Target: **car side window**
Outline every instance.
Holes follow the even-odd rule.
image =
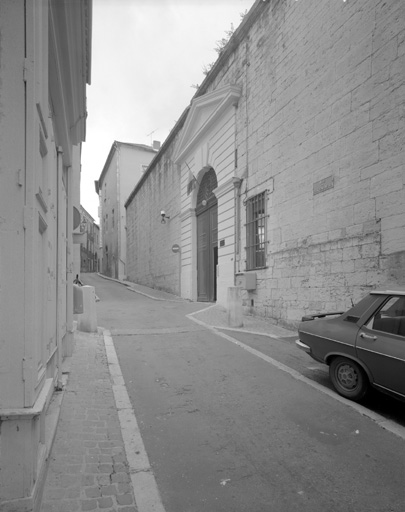
[[[367,325],[368,328],[401,336],[405,337],[405,297],[391,297],[377,312],[370,320]]]

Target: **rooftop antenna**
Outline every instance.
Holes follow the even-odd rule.
[[[156,129],[154,130],[145,136],[149,137],[150,135],[150,146],[153,146],[153,133],[154,133],[158,130]]]

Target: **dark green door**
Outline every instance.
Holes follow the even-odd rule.
[[[216,277],[217,255],[217,204],[215,203],[197,215],[197,289],[198,293],[197,300],[212,302],[216,300]]]

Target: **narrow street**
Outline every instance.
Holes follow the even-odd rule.
[[[95,275],[85,275],[85,284],[93,285],[100,300],[97,304],[98,324],[111,332],[123,375],[166,512],[214,512],[331,511],[360,512],[403,511],[405,506],[405,470],[404,441],[345,404],[295,379],[291,375],[186,317],[190,313],[203,309],[208,305],[199,303],[156,301],[131,291],[122,285]],[[308,360],[302,366],[305,354],[292,357],[281,341],[269,343],[269,338],[233,332],[234,338],[304,373],[317,375],[316,379],[328,386],[326,374]]]

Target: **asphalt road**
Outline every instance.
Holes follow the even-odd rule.
[[[185,314],[204,308],[204,304],[155,301],[130,291],[121,285],[95,276],[86,276],[85,282],[94,286],[101,301],[97,304],[98,324],[111,331],[125,381],[166,512],[243,512],[343,511],[348,512],[403,512],[405,508],[405,442],[350,407],[295,379],[285,372],[188,319]],[[257,350],[270,350],[275,359],[289,357],[280,341],[269,346],[268,337],[244,340],[256,345]]]
[[[330,380],[327,366],[317,362],[298,349],[295,345],[296,336],[276,339],[261,335],[242,332],[232,332],[232,336],[241,342],[249,346],[297,371],[305,377],[336,393]],[[369,410],[378,414],[402,427],[405,427],[405,403],[395,399],[389,396],[371,388],[361,404]],[[229,331],[224,329],[219,331],[229,334]]]

